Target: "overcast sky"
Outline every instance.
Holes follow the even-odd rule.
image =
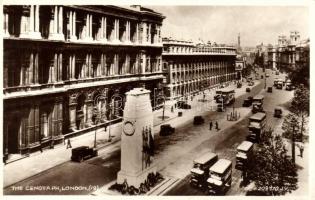
[[[241,34],[241,46],[254,46],[262,42],[265,44],[275,44],[277,40],[278,35],[283,34],[289,36],[290,30],[296,30],[300,32],[302,40],[309,37],[308,23],[309,11],[307,7],[297,6],[147,6],[158,12],[161,12],[166,18],[163,22],[162,33],[162,37],[171,37],[179,39],[192,39],[194,42],[200,38],[206,41],[229,44],[236,44],[238,32]]]

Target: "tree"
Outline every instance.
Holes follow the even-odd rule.
[[[299,133],[302,137],[303,133],[304,135],[305,129],[306,120],[309,115],[310,110],[309,105],[310,99],[310,92],[308,88],[301,84],[295,91],[294,94],[294,96],[291,103],[290,110],[293,113],[298,117],[299,121]]]
[[[284,130],[283,135],[286,138],[290,139],[292,138],[292,134],[295,134],[296,137],[296,133],[293,132],[293,127],[299,127],[299,123],[298,119],[295,114],[291,113],[287,115],[286,115],[282,124],[282,129]]]
[[[256,188],[249,192],[253,194],[274,195],[282,195],[293,190],[297,189],[297,170],[295,164],[291,161],[287,155],[287,149],[286,149],[282,139],[280,135],[275,135],[271,129],[270,129],[262,133],[261,142],[254,151],[253,156],[249,157],[248,178],[250,181],[254,181]]]

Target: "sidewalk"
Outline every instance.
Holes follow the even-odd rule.
[[[3,187],[6,187],[20,181],[46,170],[70,160],[71,154],[71,149],[66,149],[66,145],[60,144],[55,146],[55,149],[48,149],[43,151],[43,153],[37,152],[32,154],[28,157],[6,165],[4,167]],[[192,105],[192,109],[187,110],[179,109],[174,109],[174,112],[171,112],[169,107],[165,109],[165,118],[163,122],[162,117],[162,109],[154,112],[154,131],[155,135],[159,133],[160,125],[172,121],[172,126],[177,126],[183,124],[192,119],[194,115],[201,114],[210,111],[205,109],[210,105],[203,102],[197,101],[203,98],[203,93],[195,97],[191,103],[190,98],[188,103]],[[107,132],[101,131],[96,131],[97,148],[101,149],[119,141],[120,141],[121,131],[121,123],[111,125],[110,132],[113,137],[111,142],[108,142],[108,136],[109,128],[107,128]],[[95,136],[95,131],[93,131],[70,139],[73,148],[84,145],[87,146],[94,146]],[[206,98],[214,105],[213,98],[214,90],[210,91],[206,91]],[[236,93],[235,98],[245,93],[245,87],[235,89]],[[183,112],[183,116],[179,117],[177,116],[179,111]],[[233,85],[234,88],[237,85]],[[22,171],[21,166],[23,166]]]

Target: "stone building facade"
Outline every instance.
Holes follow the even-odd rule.
[[[281,71],[287,71],[291,69],[296,67],[296,65],[303,64],[305,64],[309,59],[309,39],[305,40],[300,40],[300,35],[298,31],[291,31],[290,33],[290,37],[288,38],[284,35],[282,35],[278,36],[278,42],[276,45],[268,47],[268,63],[272,68],[277,69]]]
[[[217,87],[219,85],[234,80],[236,76],[235,68],[236,54],[236,47],[200,45],[194,45],[193,42],[176,40],[169,38],[163,38],[163,70],[167,77],[167,84],[165,88],[165,92],[168,99],[176,99],[196,93],[205,89]]]
[[[38,150],[40,146],[52,146],[67,137],[85,132],[101,126],[114,119],[121,118],[125,92],[135,87],[144,86],[151,91],[163,80],[162,65],[162,50],[161,27],[164,16],[152,10],[139,6],[122,7],[114,6],[81,6],[71,5],[67,6],[53,5],[20,5],[10,6],[4,5],[3,9],[4,29],[4,56],[3,71],[4,121],[3,125],[4,151],[6,158],[14,154],[19,155]]]

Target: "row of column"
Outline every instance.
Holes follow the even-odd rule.
[[[69,12],[69,25],[68,23],[69,28],[70,40],[77,40],[76,31],[76,12],[71,10]]]
[[[40,18],[39,14],[40,10],[40,5],[31,5],[29,10],[30,14],[29,17],[22,14],[21,16],[20,33],[20,37],[23,38],[41,39],[40,26]],[[77,13],[73,10],[69,10],[68,13],[69,21],[67,25],[70,37],[67,37],[72,41],[77,40],[77,35],[84,34],[78,39],[87,40],[93,40],[92,30],[93,22],[93,14],[86,14],[85,21],[85,32],[77,34]],[[48,39],[57,40],[64,40],[64,21],[63,6],[54,6],[52,10],[53,18],[49,20],[49,34]],[[131,33],[131,22],[128,20],[126,20],[125,37],[125,41],[129,42],[133,40],[136,44],[139,40],[139,23],[132,24],[136,27],[134,29],[135,33]],[[101,17],[98,23],[98,30],[95,36],[95,40],[107,41],[110,38],[107,38],[107,17]],[[151,30],[152,24],[146,22],[142,22],[142,43],[144,44],[151,43]],[[114,19],[113,41],[116,42],[120,41],[120,23],[121,23],[119,19]],[[4,36],[9,38],[9,17],[10,19],[9,13],[4,13]],[[160,26],[155,24],[156,30],[153,34],[154,39],[153,43],[161,42]],[[132,39],[131,35],[135,35]]]

